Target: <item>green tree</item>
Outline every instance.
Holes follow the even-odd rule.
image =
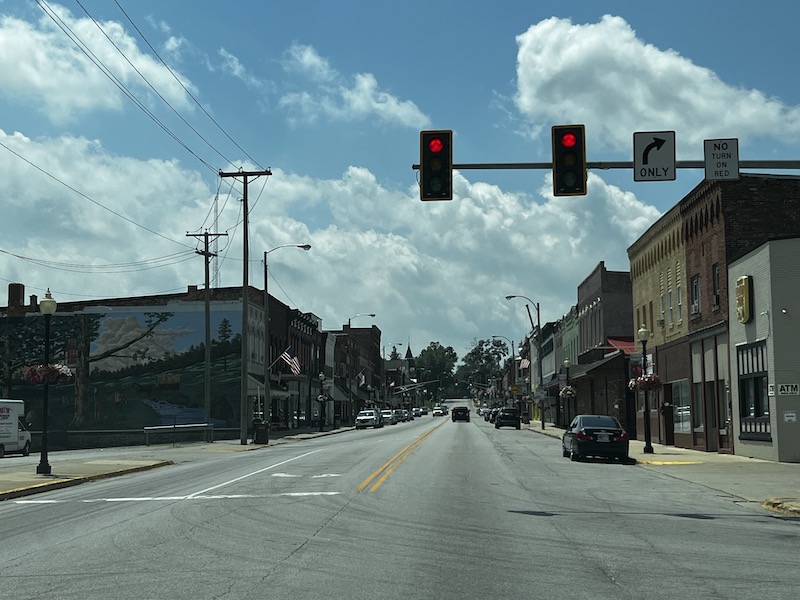
[[[464,357],[456,372],[456,378],[459,384],[466,386],[473,383],[477,389],[485,389],[494,380],[502,377],[501,361],[508,353],[508,346],[502,339],[488,339],[486,340],[475,340],[471,349]]]
[[[442,393],[453,389],[453,373],[458,357],[452,346],[444,347],[438,342],[431,342],[427,348],[423,349],[415,360],[419,380],[435,382],[435,395],[437,399],[444,397]]]

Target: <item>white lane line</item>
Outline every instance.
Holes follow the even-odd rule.
[[[324,449],[318,449],[306,453],[280,462],[236,478],[228,481],[194,493],[187,496],[188,499],[198,495],[206,494],[206,493],[242,480],[247,478],[273,469],[283,465],[308,456],[321,451]]]
[[[82,503],[115,503],[138,502],[170,502],[192,500],[217,500],[263,498],[276,497],[300,497],[331,496],[340,495],[344,492],[332,491],[319,491],[315,492],[290,492],[260,495],[241,494],[227,495],[200,495],[184,496],[150,497],[110,498],[87,499],[78,501]],[[29,500],[12,500],[11,503],[16,504],[24,504],[28,505],[37,504],[57,504],[71,502],[64,500],[49,500],[45,501]]]

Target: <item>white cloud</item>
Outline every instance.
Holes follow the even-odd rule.
[[[642,41],[623,18],[606,15],[596,24],[574,24],[566,19],[552,18],[539,22],[517,37],[518,48],[516,105],[528,117],[532,131],[539,131],[543,123],[580,122],[587,124],[587,136],[593,145],[604,145],[618,150],[631,151],[633,131],[677,130],[677,145],[696,157],[702,154],[702,140],[732,136],[743,138],[765,136],[776,130],[800,132],[800,109],[787,106],[778,99],[768,97],[760,91],[735,87],[723,82],[711,71],[696,64],[672,50],[662,50]]]
[[[313,47],[294,43],[287,53],[284,68],[290,73],[298,73],[307,77],[318,86],[316,90],[285,93],[279,100],[279,105],[288,110],[291,115],[313,122],[322,117],[343,121],[364,120],[375,117],[384,122],[420,129],[429,126],[430,120],[412,101],[399,99],[387,91],[381,90],[375,76],[369,73],[358,73],[349,81],[330,66],[329,62],[320,56]]]
[[[127,101],[122,93],[58,26],[49,16],[45,15],[35,24],[6,16],[0,19],[0,92],[14,102],[32,103],[53,123],[69,122],[81,115],[96,110],[120,111]],[[160,62],[139,50],[135,40],[115,21],[98,22],[105,34],[88,18],[74,18],[68,9],[50,3],[50,9],[58,22],[69,28],[95,58],[101,63],[125,86],[131,90],[142,100],[154,101],[155,96],[141,77],[145,77],[176,109],[188,109],[192,107],[186,93],[173,76]],[[191,89],[191,84],[183,77],[184,86]]]

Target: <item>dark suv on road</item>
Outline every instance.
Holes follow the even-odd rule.
[[[468,407],[454,407],[451,411],[451,417],[452,421],[461,420],[470,421],[470,411]]]
[[[511,426],[517,429],[521,429],[521,419],[519,410],[515,408],[501,408],[495,417],[494,423],[496,428],[507,426]]]

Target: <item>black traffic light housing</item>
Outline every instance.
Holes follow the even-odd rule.
[[[420,199],[424,201],[452,200],[453,196],[452,187],[453,176],[452,141],[453,134],[452,130],[438,130],[434,131],[421,131],[420,136]]]
[[[564,196],[587,195],[587,174],[585,140],[585,125],[554,125],[552,129],[552,168],[554,196]]]

